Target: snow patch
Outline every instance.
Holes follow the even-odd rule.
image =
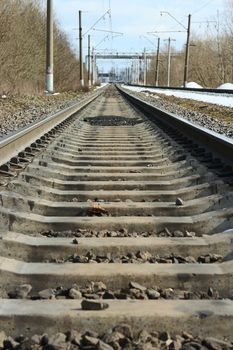
[[[233,90],[233,84],[231,83],[223,83],[225,84],[221,84],[221,85],[216,88],[219,89]]]
[[[228,107],[233,107],[233,95],[224,95],[215,93],[195,92],[190,91],[170,90],[166,90],[155,88],[150,88],[140,87],[128,86],[126,85],[122,87],[124,87],[127,89],[138,92],[144,91],[162,94],[169,96],[172,96],[185,99],[190,99],[198,101],[220,105]]]
[[[99,86],[95,87],[95,91],[96,90],[105,86],[109,84],[107,83],[101,83]]]
[[[195,82],[190,82],[186,84],[186,88],[204,88],[202,86]]]

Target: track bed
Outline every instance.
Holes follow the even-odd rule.
[[[0,329],[13,336],[48,333],[49,335],[74,330],[85,333],[76,347],[82,349],[165,349],[230,349],[232,345],[233,313],[233,209],[232,172],[223,172],[221,166],[210,157],[179,137],[175,130],[161,128],[159,123],[153,122],[128,103],[116,89],[110,86],[61,130],[58,136],[50,139],[45,147],[13,178],[8,178],[0,188],[0,277]],[[115,327],[123,323],[128,325],[118,332],[119,339],[109,341],[100,335]],[[146,341],[135,343],[136,335],[143,329],[148,332],[158,331],[154,346],[151,333]],[[82,306],[83,300],[91,301],[87,311]],[[64,348],[68,348],[70,340],[63,337]],[[182,335],[178,341],[174,336],[178,334]],[[128,340],[128,344],[123,345],[123,338]],[[192,333],[195,338],[182,332]],[[40,337],[38,348],[42,346]],[[100,307],[98,311],[90,308]],[[89,336],[94,339],[85,340]]]

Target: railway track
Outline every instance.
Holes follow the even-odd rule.
[[[207,151],[179,131],[151,118],[151,110],[147,117],[126,100],[126,96],[111,85],[92,102],[56,129],[56,134],[48,131],[45,137],[30,146],[17,158],[1,168],[0,205],[0,284],[0,320],[1,330],[14,336],[48,333],[49,335],[76,329],[81,333],[91,329],[89,343],[76,345],[81,349],[121,349],[129,345],[121,346],[118,338],[105,343],[95,343],[96,332],[103,333],[119,324],[123,323],[135,333],[142,330],[163,332],[163,348],[182,349],[182,340],[186,343],[186,349],[201,349],[187,345],[193,339],[185,331],[201,337],[218,337],[225,340],[215,343],[217,349],[232,348],[233,310],[233,210],[232,169],[227,159],[230,145],[225,145],[223,159],[216,159],[209,149],[213,143],[213,136],[207,146]],[[178,347],[166,332],[184,335]],[[211,349],[210,342],[201,348]],[[145,345],[139,349],[154,349]]]
[[[193,88],[185,87],[187,88],[181,87],[176,87],[160,86],[146,85],[128,84],[130,86],[143,87],[148,88],[152,88],[160,90],[165,90],[182,91],[199,92],[204,93],[219,94],[223,94],[223,95],[227,94],[232,95],[233,91],[229,89],[211,88]]]

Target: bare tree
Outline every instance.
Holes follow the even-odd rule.
[[[0,90],[18,93],[27,93],[44,92],[45,71],[46,23],[46,16],[45,9],[42,5],[42,1],[36,0],[0,0],[0,63],[1,67],[0,74]],[[74,53],[66,36],[59,27],[56,22],[54,25],[55,38],[54,57],[56,74],[55,85],[60,91],[75,90],[79,88],[78,81],[79,81],[78,72],[78,61]]]

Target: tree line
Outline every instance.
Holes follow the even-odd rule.
[[[233,0],[228,0],[226,6],[224,13],[219,17],[215,19],[215,24],[206,29],[205,35],[204,37],[200,37],[192,30],[189,65],[189,81],[194,81],[204,87],[211,87],[215,88],[223,83],[233,83]],[[183,82],[184,68],[184,63],[185,47],[179,51],[172,47],[171,72],[171,86],[182,86]],[[160,70],[159,79],[159,85],[166,86],[167,82],[167,48],[165,47],[161,52],[159,66]],[[155,83],[155,59],[152,59],[147,76],[147,83],[154,85]]]
[[[46,10],[42,0],[0,0],[0,93],[40,93],[44,92],[45,82],[46,42]],[[233,0],[227,0],[226,12],[216,19],[217,25],[207,29],[204,37],[198,37],[192,28],[189,67],[189,81],[194,81],[205,87],[215,87],[226,82],[233,82]],[[66,35],[55,21],[54,26],[54,69],[55,87],[57,91],[75,91],[79,89],[79,62],[72,48]],[[178,52],[173,46],[171,65],[171,86],[182,86],[183,80],[185,47]],[[159,85],[167,85],[167,50],[165,46],[160,55],[159,70]],[[155,59],[153,59],[149,66],[147,74],[147,84],[155,85]]]
[[[29,94],[42,93],[45,87],[46,41],[46,9],[41,0],[0,0],[0,93],[25,93]],[[66,35],[55,21],[54,26],[54,67],[55,87],[57,91],[74,91],[79,89],[79,62],[72,49]]]

